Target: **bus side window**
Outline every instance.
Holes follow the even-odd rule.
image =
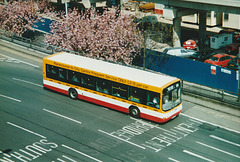
[[[145,94],[145,90],[133,87],[129,87],[129,96],[128,100],[139,103],[145,104],[147,102],[144,102],[144,97],[146,93]]]
[[[69,70],[68,73],[68,81],[73,84],[76,85],[80,85],[80,79],[81,81],[80,74],[77,72],[76,72]]]
[[[58,68],[52,65],[48,65],[48,63],[46,66],[47,70],[46,74],[48,78],[56,79],[58,74]]]
[[[96,89],[98,92],[101,92],[106,94],[110,94],[111,90],[110,82],[102,79],[98,79],[100,80],[97,80]]]
[[[94,79],[94,77],[87,75],[82,75],[81,78],[81,83],[85,88],[89,88],[90,89],[95,90],[96,79]]]
[[[128,93],[128,87],[125,85],[117,83],[113,83],[112,88],[112,95],[120,98],[127,99]]]
[[[67,79],[67,70],[62,68],[59,68],[59,77],[58,75],[59,80],[64,81],[68,80]]]
[[[154,92],[148,91],[147,94],[147,105],[155,108],[159,108],[160,102],[160,94]]]

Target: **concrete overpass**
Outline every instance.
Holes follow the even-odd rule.
[[[176,7],[192,9],[197,10],[208,11],[212,11],[229,13],[240,14],[240,0],[145,0],[143,1],[150,2],[164,4],[165,6],[169,6]]]
[[[204,45],[204,43],[206,39],[206,12],[209,11],[221,12],[227,13],[240,14],[240,0],[145,0],[143,1],[156,3],[165,5],[164,6],[163,11],[169,12],[173,19],[173,25],[175,26],[174,31],[174,38],[177,38],[177,40],[174,40],[174,46],[181,46],[180,37],[181,39],[181,17],[185,15],[197,13],[199,13],[199,33],[200,49],[202,49]]]

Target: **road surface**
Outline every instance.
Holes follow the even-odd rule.
[[[195,103],[196,99],[183,96],[183,112],[180,116],[169,122],[164,124],[159,124],[144,120],[133,118],[126,114],[112,110],[87,102],[79,100],[72,100],[67,96],[43,89],[42,82],[42,68],[41,59],[35,58],[11,51],[0,50],[0,157],[0,161],[47,161],[51,162],[100,161],[193,161],[240,161],[240,145],[239,118],[238,114],[234,115],[218,112],[213,109],[209,109],[209,105],[204,106]]]

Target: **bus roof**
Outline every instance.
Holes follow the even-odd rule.
[[[106,74],[133,81],[157,87],[160,87],[165,86],[177,80],[177,78],[158,73],[156,73],[144,70],[131,67],[105,61],[90,58],[78,55],[76,55],[64,52],[61,52],[56,54],[52,55],[46,57],[46,59],[78,67],[90,70],[97,72]]]

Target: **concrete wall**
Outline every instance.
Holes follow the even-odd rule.
[[[221,25],[222,23],[222,13],[217,13],[213,11],[211,11],[207,13],[207,17],[206,22],[207,22],[207,26],[212,26]],[[191,15],[183,16],[182,19],[183,22],[187,22],[199,24],[199,17],[197,13],[193,15]]]
[[[234,14],[229,14],[223,13],[223,24],[222,26],[227,28],[231,28],[240,30],[240,15]]]

